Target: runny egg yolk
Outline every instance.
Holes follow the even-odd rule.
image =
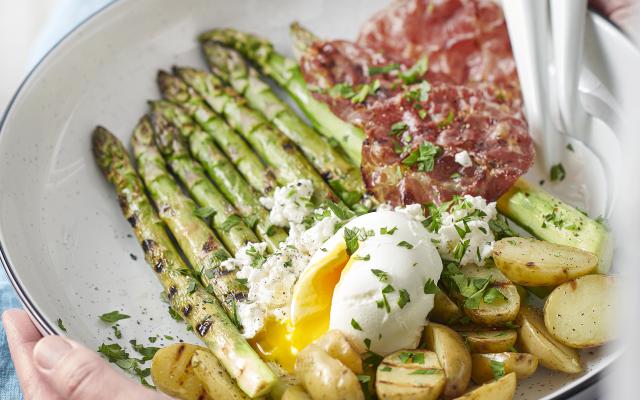
[[[291,318],[287,321],[279,321],[275,319],[269,319],[261,331],[249,341],[254,348],[265,360],[278,362],[287,372],[293,372],[297,353],[329,330],[331,304],[334,290],[340,279],[342,273],[349,260],[344,240],[340,240],[321,257],[312,261],[295,285],[292,297]]]

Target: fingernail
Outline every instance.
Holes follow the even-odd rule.
[[[46,336],[37,343],[34,349],[34,358],[37,365],[41,368],[47,370],[53,369],[64,356],[69,353],[72,349],[71,345],[67,341],[67,340],[59,336],[55,336]]]

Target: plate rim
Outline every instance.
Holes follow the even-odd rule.
[[[0,136],[4,132],[6,120],[13,110],[16,101],[22,94],[23,89],[35,74],[39,72],[41,66],[55,51],[81,28],[85,26],[96,17],[116,5],[126,3],[126,0],[111,0],[84,18],[65,34],[57,40],[53,46],[45,52],[33,66],[21,82],[12,96],[0,118]],[[65,335],[54,326],[40,311],[27,294],[8,258],[6,251],[0,237],[0,264],[9,280],[21,303],[25,308],[38,329],[43,335]],[[611,370],[614,359],[611,363],[578,384],[570,387],[565,391],[553,397],[547,398],[551,400],[567,400],[591,388],[608,375]],[[638,51],[638,47],[619,26],[595,11],[590,9],[591,13],[600,25],[610,30],[624,42],[626,46]]]

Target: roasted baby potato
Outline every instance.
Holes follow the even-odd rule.
[[[354,373],[341,362],[327,354],[322,348],[315,344],[311,344],[297,354],[295,366],[295,373],[299,381],[313,400],[337,400],[341,399],[350,400],[364,400],[364,395],[357,377]]]
[[[471,331],[459,332],[467,345],[471,353],[497,353],[506,352],[512,349],[516,342],[517,334],[515,330],[496,330],[494,331]]]
[[[471,375],[471,356],[459,334],[446,326],[434,323],[429,323],[424,330],[423,337],[426,348],[436,353],[441,366],[445,373],[446,379],[446,383],[443,395],[447,398],[457,397],[466,391]]]
[[[496,268],[472,265],[468,265],[460,268],[461,273],[470,278],[475,279],[489,279],[491,283],[490,286],[498,290],[506,298],[497,300],[492,303],[486,303],[483,299],[477,308],[472,309],[464,306],[464,298],[458,293],[452,293],[466,315],[473,322],[481,325],[492,326],[500,326],[512,321],[516,318],[520,307],[520,296],[515,285],[508,279]]]
[[[207,348],[185,343],[176,343],[163,348],[157,351],[152,359],[151,370],[151,376],[156,387],[161,391],[171,396],[184,400],[195,400],[210,399],[203,384],[194,372],[192,365],[192,358],[195,352],[200,350],[208,352]]]
[[[363,370],[362,363],[362,359],[359,354],[355,351],[346,338],[343,333],[337,330],[330,330],[325,334],[314,342],[317,345],[325,351],[330,356],[338,360],[356,374],[362,374]]]
[[[205,390],[211,399],[216,400],[239,400],[248,398],[240,389],[230,377],[221,363],[209,350],[196,350],[191,359],[191,365],[196,376],[204,386]]]
[[[439,290],[434,296],[434,305],[428,316],[429,320],[445,324],[449,324],[462,318],[464,315],[456,303],[443,291]]]
[[[563,344],[554,338],[548,331],[545,326],[541,313],[537,310],[527,306],[521,308],[517,321],[519,325],[518,332],[518,347],[523,351],[537,356],[541,365],[550,369],[568,373],[578,373],[582,371],[582,368],[579,355],[577,351]]]
[[[614,277],[603,275],[588,275],[565,283],[555,288],[546,300],[544,308],[544,319],[545,325],[553,337],[562,343],[574,348],[584,348],[602,345],[614,338],[615,319],[617,308],[615,304],[615,289],[616,283]]]
[[[494,247],[493,256],[496,265],[511,281],[524,286],[554,286],[595,271],[598,265],[598,258],[592,253],[573,247],[551,243],[530,238],[523,238],[512,237],[502,239],[496,242]]]
[[[511,400],[515,394],[516,386],[516,377],[515,373],[510,373],[497,380],[485,384],[462,396],[457,398],[456,400]]]
[[[281,400],[310,400],[312,399],[302,387],[298,386],[289,386],[285,391],[280,399]]]
[[[530,376],[536,371],[538,364],[538,358],[532,354],[524,353],[502,352],[504,353],[480,354],[472,354],[472,360],[473,364],[472,371],[472,378],[475,383],[480,384],[490,381],[496,378],[496,371],[500,371],[505,374],[514,372],[518,380],[524,379]]]
[[[404,350],[393,353],[385,357],[377,369],[376,378],[376,392],[380,400],[390,399],[395,400],[412,400],[416,399],[427,400],[436,400],[444,390],[446,382],[445,374],[439,362],[436,353],[425,350],[418,349],[414,350]]]

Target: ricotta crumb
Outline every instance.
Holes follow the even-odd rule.
[[[455,154],[454,158],[456,163],[457,163],[463,167],[469,167],[473,164],[469,154],[466,150],[464,150]]]
[[[288,319],[293,287],[314,253],[333,235],[340,220],[328,209],[315,209],[309,205],[313,191],[309,180],[304,180],[276,189],[270,214],[270,223],[289,227],[289,236],[273,254],[268,254],[266,243],[250,243],[238,250],[235,257],[226,260],[221,264],[221,268],[236,271],[236,277],[244,281],[248,289],[247,300],[237,303],[237,313],[238,319],[243,328],[243,335],[247,338],[252,338],[262,329],[269,318],[274,318],[281,321]],[[302,222],[312,217],[315,222],[309,227]],[[266,206],[269,202],[269,198],[262,198],[261,202]]]
[[[289,227],[291,222],[301,224],[305,217],[312,213],[313,209],[311,198],[313,194],[313,187],[310,180],[299,180],[283,187],[279,187],[275,190],[273,198],[261,197],[260,201],[262,205],[271,210],[270,215],[270,223],[277,226],[284,227]]]

